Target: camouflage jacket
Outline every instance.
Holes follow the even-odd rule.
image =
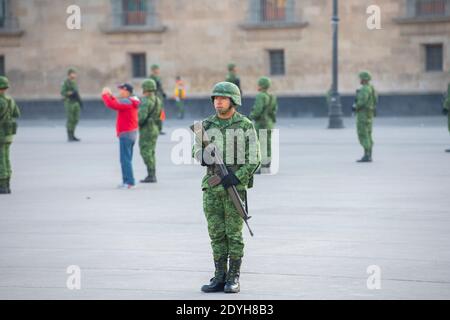
[[[158,76],[154,75],[150,75],[150,77],[149,78],[155,81],[157,85],[157,89],[156,93],[158,97],[162,100],[163,100],[167,98],[167,96],[163,88],[162,81],[162,79]]]
[[[260,166],[261,162],[260,147],[255,128],[251,120],[239,113],[237,111],[232,118],[228,120],[219,119],[217,115],[212,116],[203,121],[203,126],[212,142],[217,146],[222,153],[221,155],[227,167],[232,170],[241,183],[237,188],[239,190],[245,190],[252,187],[253,183],[253,177],[256,171]],[[207,173],[202,182],[202,190],[214,189],[220,191],[224,190],[222,185],[211,187],[208,183],[209,178],[216,174],[214,167],[207,169]],[[196,159],[200,161],[204,150],[201,141],[196,139],[193,149],[192,156]]]
[[[16,119],[20,117],[20,112],[19,108],[13,98],[7,95],[0,94],[0,143],[10,143],[13,139],[13,135],[15,135],[17,128]]]
[[[450,110],[450,84],[449,82],[448,87],[447,93],[444,103],[444,108],[448,110]]]
[[[256,97],[256,100],[252,111],[250,115],[250,119],[254,120],[258,126],[262,126],[268,129],[273,129],[273,126],[276,122],[276,116],[278,109],[278,104],[276,96],[270,94],[264,91],[259,93]]]
[[[139,118],[139,128],[142,130],[157,128],[156,122],[160,119],[162,108],[162,104],[160,98],[154,95],[153,96],[143,97],[140,99],[141,103],[139,107],[138,120]]]
[[[228,82],[235,84],[240,90],[242,95],[241,81],[240,78],[236,75],[232,73],[229,73],[226,78],[225,81]]]
[[[378,101],[378,97],[375,89],[372,85],[366,84],[368,85],[363,85],[358,91],[356,98],[356,112],[362,112],[375,111]]]
[[[71,96],[74,92],[78,92],[78,87],[77,82],[69,79],[66,79],[62,85],[61,90],[61,95],[63,98],[65,103],[77,103],[76,101],[71,98]]]

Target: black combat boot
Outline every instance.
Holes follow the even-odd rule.
[[[369,162],[373,162],[372,153],[373,150],[371,148],[368,153]]]
[[[141,180],[141,183],[147,184],[148,183],[157,183],[157,180],[156,175],[154,170],[150,170],[148,173],[148,176],[143,180]]]
[[[230,259],[230,263],[229,272],[227,276],[226,283],[224,288],[224,292],[228,294],[236,294],[240,292],[240,281],[239,283],[240,275],[240,271],[242,263],[242,259],[234,260],[235,259]]]
[[[80,142],[81,140],[75,137],[74,132],[75,131],[69,130],[68,131],[68,141],[71,142]]]
[[[222,292],[224,291],[226,276],[227,278],[227,257],[223,257],[218,260],[214,260],[215,266],[215,277],[210,280],[210,284],[206,285],[204,285],[201,289],[202,292],[207,293],[211,293]]]
[[[450,153],[450,149],[448,149],[444,152]]]
[[[0,182],[0,194],[9,194],[7,184],[7,179],[1,179]]]
[[[82,140],[78,138],[75,136],[75,134],[73,130],[72,132],[72,136],[73,140],[71,141],[75,142],[79,142]]]
[[[371,162],[371,158],[369,154],[369,151],[365,151],[365,153],[362,159],[361,159],[356,162],[361,163],[366,163]]]
[[[12,193],[10,185],[10,179],[12,178],[8,178],[6,181],[7,193],[10,194]]]

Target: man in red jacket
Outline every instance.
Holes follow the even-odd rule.
[[[119,86],[120,93],[118,98],[114,97],[111,90],[108,88],[103,89],[102,96],[105,106],[113,110],[117,111],[117,122],[116,127],[117,133],[120,143],[120,159],[122,171],[123,182],[118,188],[127,190],[135,188],[135,182],[132,164],[134,146],[137,139],[138,127],[138,112],[140,101],[136,96],[133,96],[133,87],[129,84],[126,83]]]

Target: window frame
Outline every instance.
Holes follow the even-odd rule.
[[[286,60],[286,50],[284,49],[269,49],[267,50],[268,58],[269,72],[270,76],[275,77],[283,77],[287,75]],[[281,55],[282,60],[280,69],[278,72],[276,65],[281,63],[278,61],[274,61],[274,54],[281,54]]]
[[[424,66],[425,72],[429,73],[436,72],[444,72],[444,56],[445,58],[444,51],[444,44],[442,43],[425,43],[427,44],[423,44],[424,56]],[[436,58],[429,55],[433,54],[428,50],[434,48],[440,48],[440,61],[436,62],[433,62],[432,58]],[[438,68],[433,68],[434,65],[439,66]]]
[[[142,79],[147,77],[147,54],[144,52],[134,52],[129,54],[130,57],[131,75],[133,79]],[[143,61],[139,61],[138,64],[144,64],[137,67],[135,63],[136,63],[136,58],[139,58],[137,57],[143,58]]]

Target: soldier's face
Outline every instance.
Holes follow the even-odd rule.
[[[214,105],[217,112],[221,114],[227,114],[230,110],[232,106],[231,103],[231,99],[227,97],[215,97],[214,100]]]
[[[77,76],[77,74],[75,73],[71,73],[70,75],[69,73],[69,78],[72,80],[76,80]]]
[[[159,76],[160,73],[160,69],[153,69],[152,71],[154,75]]]

